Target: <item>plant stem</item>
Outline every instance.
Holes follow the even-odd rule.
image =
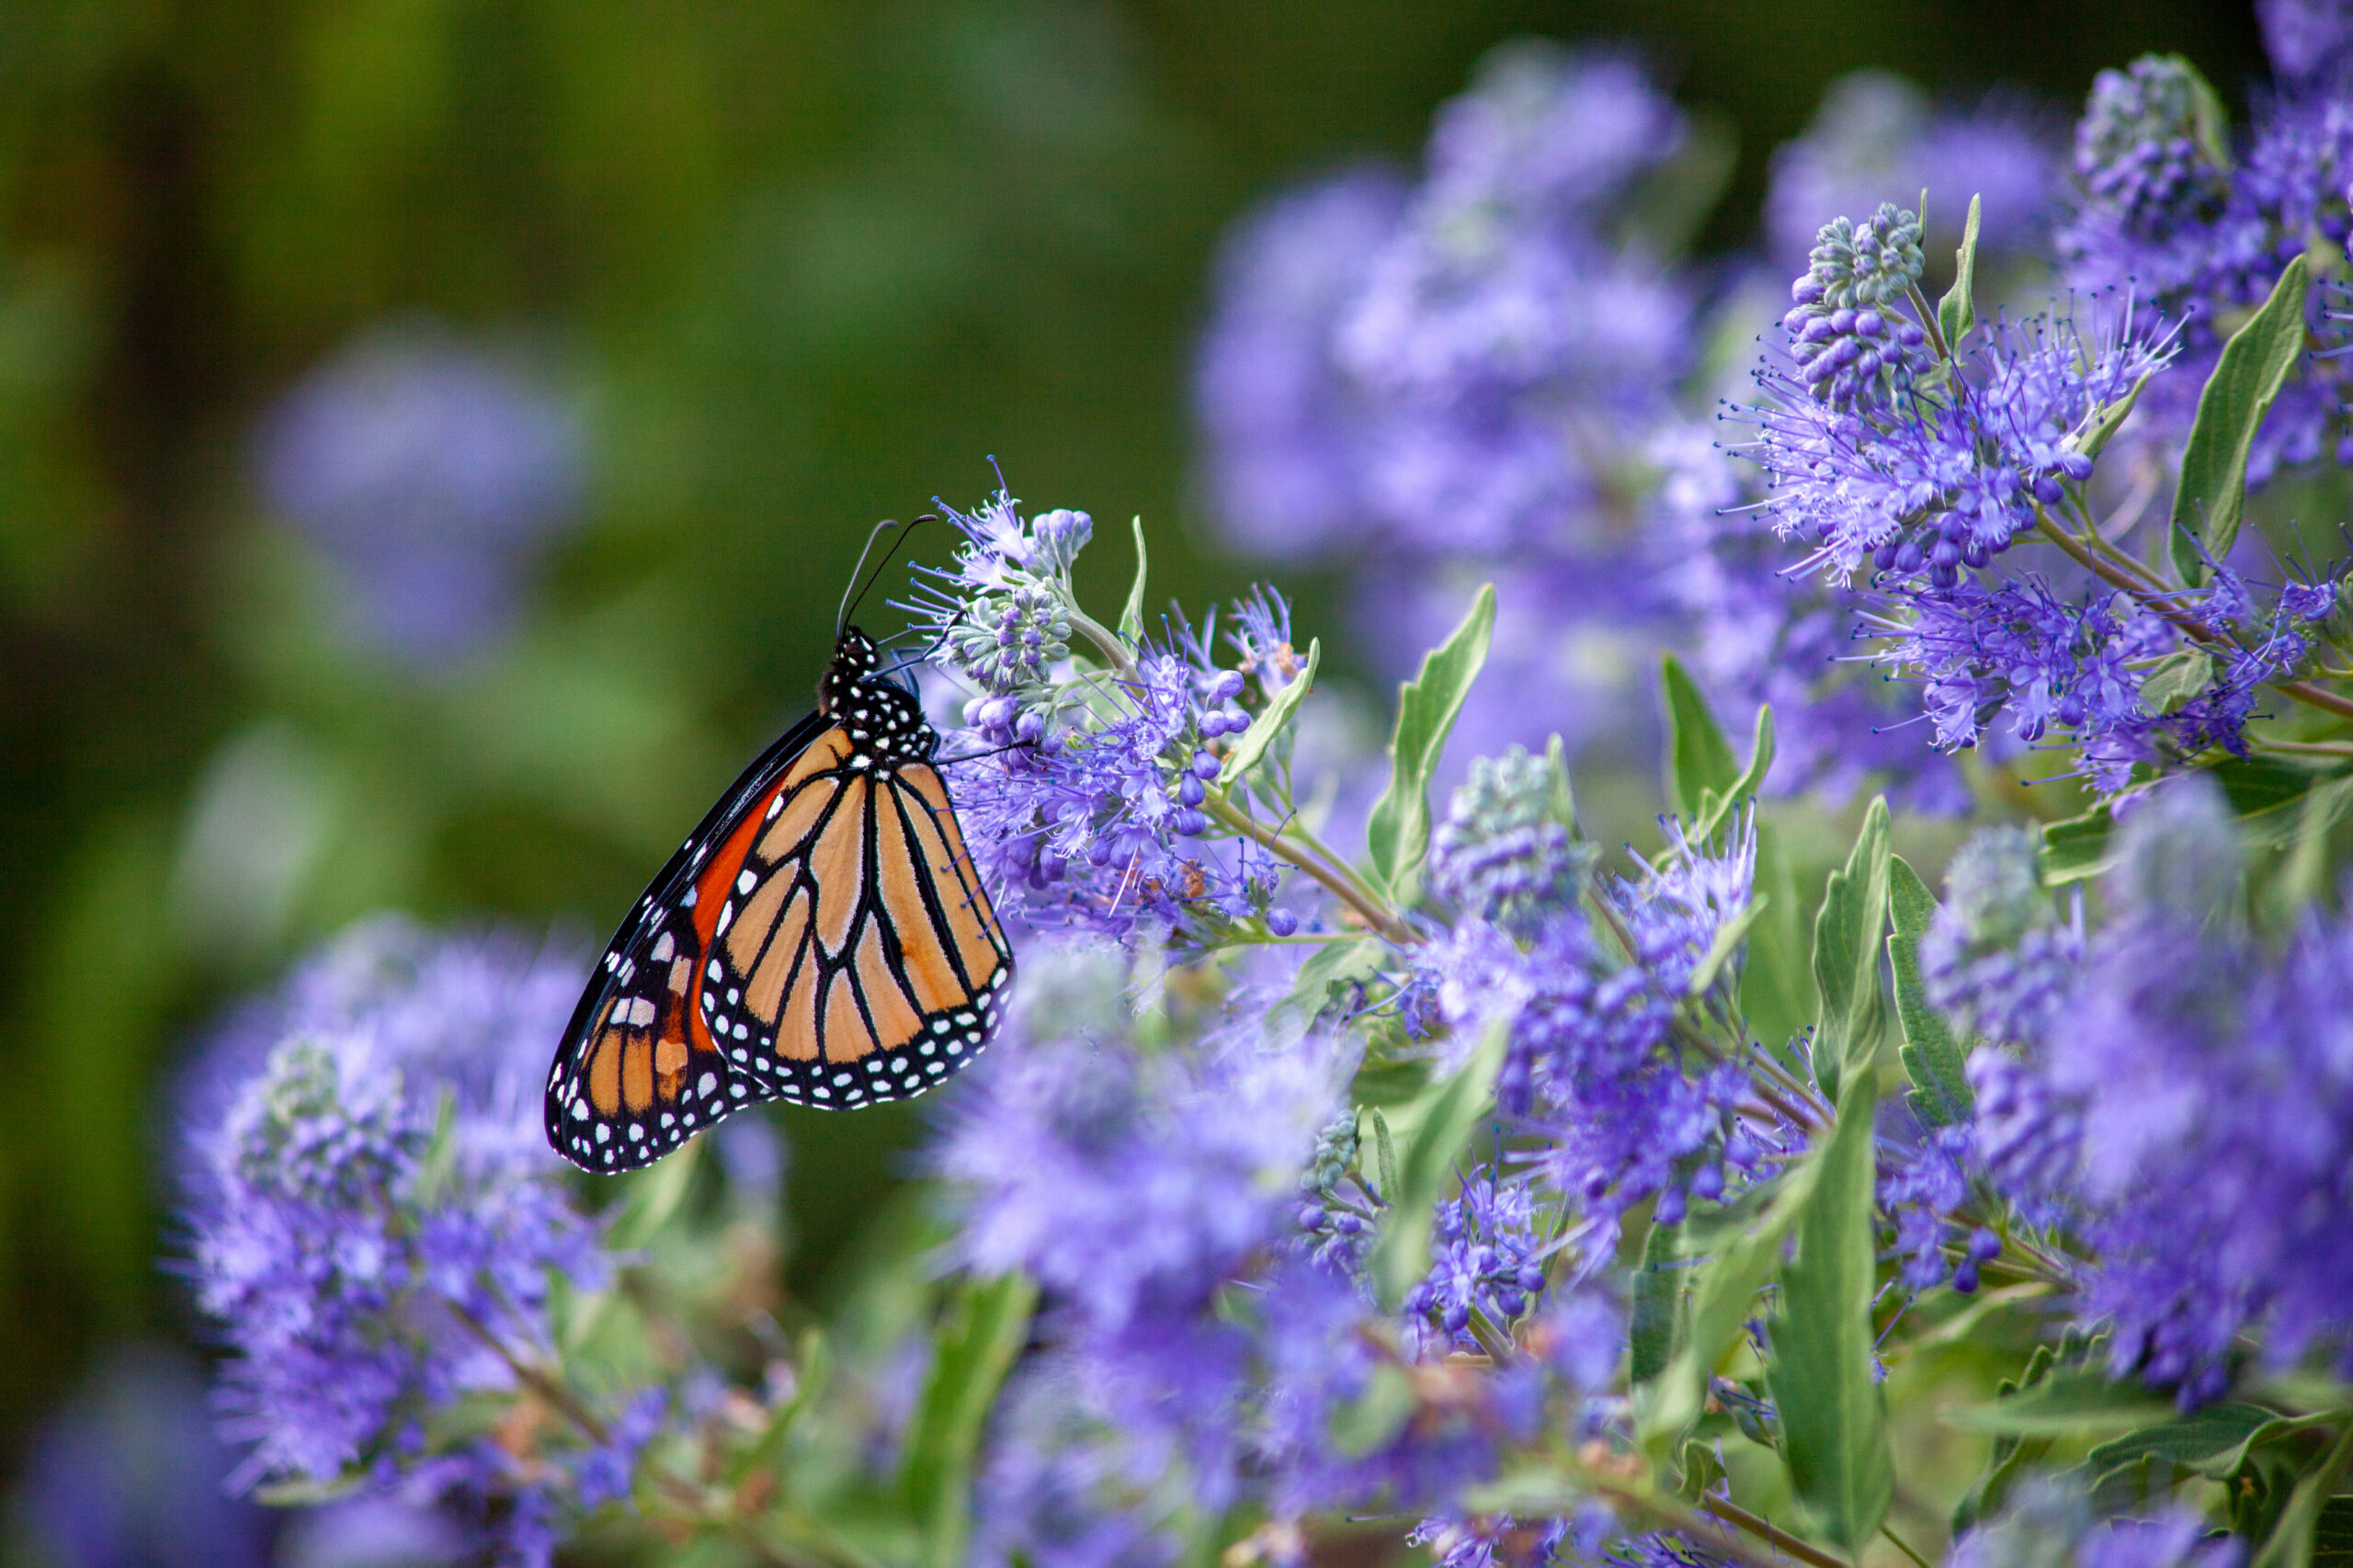
[[[1931,1568],[1926,1558],[1889,1527],[1882,1523],[1880,1531],[1919,1568]]]
[[[2251,742],[2257,749],[2290,755],[2346,758],[2353,758],[2353,743],[2313,743],[2282,741],[2256,738]]]
[[[1760,1539],[1779,1551],[1818,1568],[1850,1568],[1843,1561],[1779,1529],[1768,1521],[1742,1508],[1724,1498],[1708,1497],[1699,1506],[1706,1513]]]
[[[2163,602],[2160,591],[2121,571],[2114,562],[2091,552],[2076,538],[2059,527],[2038,508],[2038,531],[2073,559],[2102,579],[2133,596],[2137,601],[2165,619],[2184,635],[2204,645],[2230,642],[2199,619]],[[2353,701],[2299,679],[2275,679],[2267,683],[2274,689],[2296,700],[2345,718],[2353,718]],[[2134,571],[2146,574],[2133,562]]]
[[[1420,942],[1420,934],[1403,922],[1395,914],[1358,890],[1352,881],[1291,840],[1233,805],[1221,791],[1210,794],[1203,802],[1209,815],[1280,858],[1313,880],[1365,919],[1373,931],[1404,947]]]

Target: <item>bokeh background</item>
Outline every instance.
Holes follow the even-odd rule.
[[[2248,6],[2178,0],[1650,0],[1578,5],[1430,0],[43,0],[0,8],[0,1474],[24,1514],[105,1461],[169,1467],[203,1351],[170,1269],[173,1072],[209,1019],[324,933],[380,907],[596,940],[735,768],[807,704],[842,585],[871,521],[1009,486],[1024,499],[1152,527],[1154,593],[1198,601],[1248,583],[1200,484],[1187,388],[1220,238],[1236,218],[1285,185],[1368,156],[1412,164],[1437,108],[1495,43],[1520,36],[1629,43],[1737,155],[1698,250],[1753,247],[1771,157],[1844,72],[1882,66],[1958,102],[2006,83],[2044,103],[2062,133],[2096,71],[2149,50],[2180,51],[2233,96],[2263,64]],[[903,1163],[911,1114],[790,1120],[794,1288],[813,1290]],[[1336,578],[1285,569],[1305,633],[1347,621]],[[1340,637],[1336,682],[1376,686],[1377,653]],[[213,1505],[157,1483],[149,1503],[193,1528]],[[1086,562],[1097,595],[1123,588],[1123,549]]]

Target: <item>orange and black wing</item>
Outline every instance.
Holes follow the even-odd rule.
[[[699,1002],[705,1032],[767,1096],[821,1108],[846,1108],[915,1096],[944,1079],[983,1049],[995,1026],[1011,971],[1011,952],[963,843],[942,778],[929,764],[868,755],[839,729],[822,733],[772,793],[737,854],[721,855],[706,874],[707,898],[718,899]]]
[[[608,947],[577,1006],[551,1065],[545,1099],[545,1127],[551,1147],[583,1169],[611,1174],[646,1165],[737,1108],[773,1096],[762,1079],[729,1058],[700,1025],[696,1000],[703,977],[711,912],[697,910],[698,893],[713,856],[740,835],[743,817],[765,801],[829,724],[813,715],[783,736],[747,769],[658,875]]]

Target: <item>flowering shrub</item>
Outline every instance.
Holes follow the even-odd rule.
[[[1904,191],[1826,217],[1714,442],[1699,315],[1756,320],[1754,290],[1705,290],[1631,214],[1684,168],[1696,132],[1625,59],[1513,51],[1443,113],[1418,187],[1361,173],[1279,203],[1237,243],[1201,375],[1217,493],[1245,538],[1281,551],[1376,553],[1369,591],[1446,592],[1448,562],[1495,569],[1398,691],[1389,743],[1348,812],[1309,736],[1324,653],[1272,588],[1201,617],[1150,614],[1144,529],[1123,609],[1081,602],[1074,563],[1102,544],[1088,515],[994,495],[965,512],[913,595],[921,656],[963,702],[940,762],[1024,965],[1003,1048],[939,1097],[918,1212],[822,1323],[772,1296],[774,1151],[702,1139],[652,1171],[587,1189],[539,1144],[531,1096],[577,973],[544,955],[373,925],[345,938],[218,1047],[187,1162],[191,1282],[225,1336],[224,1426],[273,1499],[392,1495],[460,1520],[510,1559],[543,1562],[560,1534],[631,1528],[785,1563],[1310,1563],[1408,1543],[1446,1565],[1969,1563],[2308,1564],[2353,1521],[2353,923],[2327,903],[2353,746],[2341,562],[2273,541],[2267,494],[2336,479],[2329,292],[2347,272],[2336,16],[2279,6],[2266,22],[2297,51],[2244,147],[2185,62],[2154,58],[2101,77],[2075,141],[2073,187],[2042,206],[2030,118],[1939,116],[1864,83],[1790,155],[1777,216],[1870,184],[1863,120],[1902,131],[1888,166],[1935,171],[1948,241]],[[1516,621],[1525,652],[1606,618],[1694,652],[1661,664],[1668,811],[1649,850],[1608,851],[1579,807],[1577,717],[1532,656],[1482,727],[1483,673]],[[2023,314],[1977,312],[1977,249],[2049,234],[2075,290]],[[1902,1468],[1931,1403],[1991,1449],[1966,1495],[1930,1497]],[[1987,1373],[1960,1399],[1933,1381],[1959,1346]],[[1448,753],[1519,724],[1442,790]],[[1938,896],[1906,855],[1958,844]],[[1920,818],[1986,818],[1939,841]]]

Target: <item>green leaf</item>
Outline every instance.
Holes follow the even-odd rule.
[[[1666,1368],[1647,1389],[1636,1391],[1637,1435],[1643,1448],[1661,1460],[1671,1450],[1672,1441],[1702,1413],[1710,1380],[1721,1360],[1741,1337],[1755,1307],[1755,1298],[1779,1269],[1784,1244],[1812,1197],[1822,1168],[1821,1152],[1816,1150],[1789,1166],[1743,1218],[1745,1222],[1714,1239],[1714,1256],[1688,1270],[1688,1306],[1683,1340]]]
[[[1418,677],[1400,687],[1396,725],[1391,746],[1391,777],[1386,790],[1371,809],[1365,832],[1373,877],[1398,905],[1411,904],[1417,892],[1419,870],[1427,853],[1431,822],[1427,788],[1462,704],[1485,659],[1494,626],[1495,597],[1493,584],[1482,586],[1465,618],[1445,642],[1425,656]]]
[[[1634,1275],[1630,1331],[1631,1381],[1637,1386],[1652,1381],[1666,1369],[1673,1354],[1677,1308],[1688,1269],[1678,1256],[1675,1230],[1654,1222],[1646,1238],[1640,1266]]]
[[[2201,1469],[2222,1457],[2238,1454],[2255,1433],[2275,1419],[2274,1413],[2258,1405],[2224,1402],[2204,1406],[2187,1415],[2136,1429],[2093,1448],[2086,1457],[2086,1470],[2095,1477],[2113,1469],[2131,1465],[2154,1453],[2186,1469]],[[2236,1468],[2234,1460],[2222,1473]]]
[[[1768,913],[1752,929],[1741,981],[1741,1005],[1754,1033],[1767,1042],[1789,1041],[1813,1016],[1817,1006],[1811,977],[1807,929],[1794,876],[1782,848],[1779,829],[1770,822],[1757,823],[1754,883],[1757,898],[1767,902]]]
[[[1703,806],[1690,833],[1695,842],[1711,841],[1724,823],[1730,820],[1742,805],[1756,797],[1770,767],[1776,749],[1776,733],[1769,706],[1759,706],[1754,724],[1750,759],[1738,777],[1721,793],[1711,790],[1702,790]]]
[[[2229,553],[2241,523],[2248,457],[2258,427],[2288,378],[2304,355],[2304,310],[2309,279],[2307,260],[2300,255],[2287,266],[2264,305],[2228,340],[2200,394],[2196,417],[2185,446],[2173,508],[2169,550],[2175,569],[2183,582],[2193,586],[2205,581],[2207,554],[2219,561]]]
[[[1993,1440],[1986,1470],[1951,1510],[1949,1529],[1955,1537],[1973,1527],[1980,1519],[2000,1512],[2010,1490],[2027,1466],[2040,1461],[2052,1446],[2053,1438],[1997,1435]],[[2004,1380],[1997,1385],[1996,1400],[2013,1397],[2022,1386],[2031,1386],[2050,1366],[2051,1355],[2048,1346],[2038,1346],[2021,1381]]]
[[[1137,562],[1135,574],[1118,628],[1120,636],[1132,646],[1140,644],[1143,635],[1143,608],[1146,592],[1147,559],[1145,540],[1140,516],[1131,518]]]
[[[2336,1495],[2328,1498],[2314,1527],[2311,1562],[2313,1568],[2347,1568],[2353,1563],[2353,1496]]]
[[[1320,945],[1301,965],[1283,1006],[1296,1009],[1302,1018],[1312,1022],[1352,985],[1370,979],[1381,970],[1382,946],[1376,937],[1366,937]]]
[[[2070,436],[2063,445],[2071,445],[2085,457],[2096,460],[2136,405],[2139,396],[2156,372],[2153,369],[2143,374],[2125,396],[2112,403],[2095,406],[2088,414],[2081,429]]]
[[[2203,648],[2192,645],[2165,655],[2144,674],[2140,695],[2142,703],[2154,714],[2171,714],[2206,692],[2213,684],[2217,669],[2216,660]]]
[[[1400,1188],[1400,1176],[1392,1132],[1381,1108],[1375,1107],[1370,1111],[1375,1138],[1380,1196],[1385,1203],[1393,1205]]]
[[[907,1436],[901,1476],[903,1489],[922,1534],[925,1568],[953,1568],[963,1562],[969,1526],[969,1494],[974,1457],[986,1418],[1006,1376],[1027,1341],[1037,1289],[1025,1276],[1014,1274],[960,1286],[934,1333],[932,1366]]]
[[[2042,843],[2037,858],[2043,883],[2054,887],[2097,876],[2105,871],[2107,846],[2113,822],[2109,807],[2103,803],[2080,816],[2045,824],[2041,830]]]
[[[1575,804],[1562,737],[1556,733],[1549,736],[1546,753],[1548,781],[1548,805],[1551,817],[1570,830],[1573,836],[1578,835]]]
[[[1362,1458],[1385,1446],[1400,1433],[1415,1412],[1415,1401],[1410,1376],[1404,1367],[1385,1361],[1373,1367],[1363,1391],[1355,1399],[1333,1407],[1326,1426],[1336,1449],[1349,1458]]]
[[[1719,926],[1709,948],[1688,979],[1686,994],[1695,997],[1702,996],[1714,984],[1723,970],[1746,939],[1748,933],[1770,907],[1770,894],[1754,893],[1739,915]]]
[[[1959,248],[1954,282],[1938,304],[1937,312],[1939,329],[1949,352],[1957,358],[1962,337],[1973,327],[1973,277],[1983,199],[1973,193],[1969,207],[1962,243]]]
[[[1874,797],[1845,868],[1831,871],[1814,928],[1813,971],[1820,994],[1820,1015],[1813,1049],[1814,1074],[1825,1096],[1837,1101],[1841,1079],[1848,1073],[1869,1063],[1883,1025],[1881,939],[1888,911],[1890,817],[1884,797]]]
[[[2221,97],[2192,62],[2179,53],[2162,56],[2163,62],[2178,72],[2190,88],[2192,115],[2192,139],[2196,146],[2212,164],[2227,168],[2231,163],[2228,113]]]
[[[2317,1529],[2324,1511],[2348,1460],[2353,1460],[2353,1425],[2348,1425],[2319,1462],[2299,1479],[2283,1513],[2250,1568],[2312,1568]]]
[[[2171,1408],[2137,1384],[2114,1382],[2087,1369],[2061,1369],[2035,1386],[2004,1400],[1947,1411],[1942,1417],[1947,1424],[1964,1430],[2020,1437],[2094,1436],[2104,1433],[2124,1433],[2165,1418]]]
[[[2244,841],[2252,846],[2278,846],[2292,840],[2302,824],[2303,806],[2315,789],[2345,774],[2340,767],[2316,767],[2273,755],[2229,758],[2209,769],[2238,819]]]
[[[1729,745],[1699,690],[1679,660],[1670,653],[1661,662],[1668,726],[1668,795],[1678,814],[1695,823],[1702,813],[1705,791],[1712,790],[1718,797],[1728,796],[1740,772]]]
[[[1941,1014],[1928,1004],[1918,955],[1919,943],[1938,910],[1937,902],[1916,872],[1900,857],[1890,857],[1889,904],[1892,933],[1888,939],[1897,1012],[1904,1038],[1900,1057],[1915,1091],[1912,1103],[1924,1121],[1934,1128],[1967,1122],[1973,1111],[1973,1096],[1966,1079],[1963,1051]]]
[[[1858,1553],[1884,1520],[1894,1489],[1884,1397],[1874,1374],[1875,1335],[1870,1312],[1877,1286],[1872,1122],[1877,1102],[1876,1074],[1864,1061],[1847,1063],[1836,1128],[1823,1148],[1821,1177],[1797,1227],[1797,1253],[1783,1270],[1781,1309],[1768,1329],[1768,1379],[1782,1430],[1784,1456],[1795,1493],[1819,1521],[1826,1537]]]
[[[682,1204],[700,1158],[700,1147],[709,1141],[697,1139],[675,1154],[625,1178],[630,1183],[617,1215],[607,1232],[607,1245],[614,1251],[631,1251],[648,1244]]]
[[[1727,1472],[1718,1455],[1714,1445],[1696,1438],[1684,1442],[1679,1458],[1677,1494],[1688,1502],[1697,1502],[1712,1493],[1727,1479]]]
[[[1464,1162],[1473,1138],[1491,1116],[1493,1082],[1503,1057],[1505,1029],[1501,1024],[1490,1028],[1469,1061],[1453,1074],[1431,1085],[1424,1094],[1399,1108],[1396,1121],[1404,1142],[1391,1210],[1370,1263],[1383,1302],[1393,1310],[1410,1287],[1428,1270],[1431,1210]]]
[[[1320,659],[1320,640],[1312,640],[1298,675],[1262,710],[1226,756],[1217,782],[1222,787],[1232,785],[1256,765],[1271,743],[1288,724],[1312,687]]]

